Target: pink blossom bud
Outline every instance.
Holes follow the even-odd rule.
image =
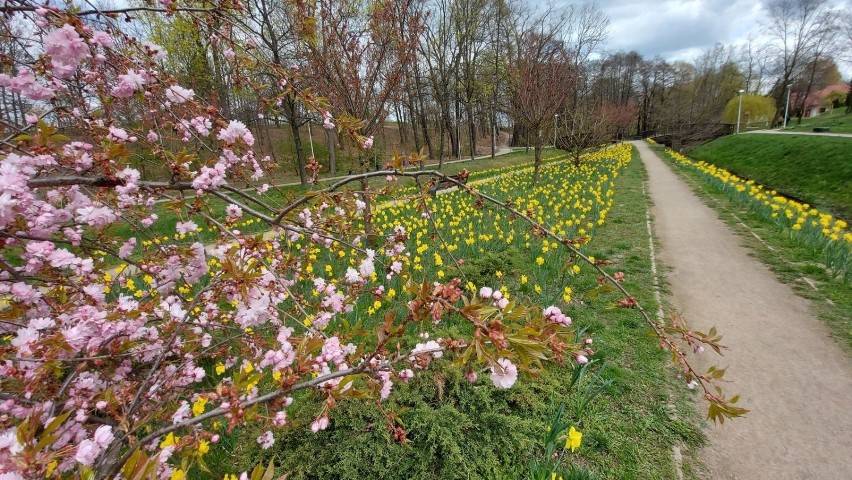
[[[583,365],[587,364],[589,361],[587,357],[583,355],[576,355],[575,358],[578,364]]]
[[[214,434],[211,438],[211,443],[216,443],[219,441],[220,437],[218,434]]]
[[[477,373],[472,370],[468,370],[466,374],[465,373],[465,377],[470,383],[474,383],[477,381],[478,377]]]
[[[503,296],[502,292],[499,290],[495,290],[492,295],[492,298],[495,300],[500,300]]]
[[[480,297],[483,298],[491,298],[493,293],[493,289],[489,287],[482,287],[479,292]]]
[[[508,305],[509,304],[509,300],[505,298],[501,298],[497,303],[498,308],[502,309],[501,310],[505,309]]]

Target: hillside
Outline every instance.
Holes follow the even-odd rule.
[[[797,119],[793,118],[788,122],[788,130],[811,132],[814,127],[829,127],[831,132],[840,133],[852,133],[852,114],[846,114],[844,108],[838,108],[815,117],[809,118],[803,118],[801,124],[798,124]]]
[[[735,136],[726,136],[697,148],[688,153],[692,158],[709,162],[777,190],[783,194],[803,200],[813,205],[827,210],[844,219],[852,219],[852,197],[848,188],[852,183],[852,139],[844,138],[811,136],[750,134]]]

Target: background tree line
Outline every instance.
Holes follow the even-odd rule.
[[[528,146],[540,161],[542,147],[554,143],[578,156],[586,149],[620,137],[672,133],[687,142],[717,134],[726,105],[741,89],[754,96],[769,96],[775,100],[774,123],[780,121],[788,89],[795,93],[791,113],[802,117],[808,94],[828,85],[843,82],[836,62],[850,60],[852,25],[850,12],[833,10],[827,0],[773,0],[766,5],[766,16],[746,44],[712,46],[690,62],[644,57],[636,51],[607,51],[609,19],[594,2],[537,9],[520,0],[416,0],[382,1],[344,0],[245,0],[245,14],[225,22],[215,15],[197,15],[183,10],[168,16],[135,14],[126,25],[139,37],[167,47],[171,55],[161,67],[227,116],[240,119],[256,131],[261,150],[308,182],[306,166],[315,155],[327,173],[340,174],[379,167],[396,151],[418,150],[437,162],[496,153],[501,145]],[[361,120],[358,133],[375,139],[372,159],[355,146],[347,144],[317,113],[312,114],[292,95],[272,106],[273,115],[257,115],[269,109],[268,100],[285,87],[269,81],[265,89],[250,89],[231,78],[225,59],[234,54],[216,38],[225,28],[227,37],[244,42],[265,67],[255,70],[258,81],[277,78],[273,69],[298,71],[299,89],[326,98],[345,113]],[[29,54],[18,32],[8,31],[0,40],[3,72],[11,73]],[[8,122],[21,125],[31,105],[0,86],[2,117]],[[195,0],[180,3],[182,7],[215,8],[215,1]],[[127,111],[129,119],[144,112]]]

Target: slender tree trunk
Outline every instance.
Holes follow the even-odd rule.
[[[422,90],[421,80],[420,78],[419,67],[415,65],[414,73],[415,87],[418,95],[413,96],[418,105],[419,115],[424,140],[427,147],[429,158],[435,158],[434,148],[430,136],[428,129],[428,122],[426,110],[423,101],[423,95],[419,94]]]
[[[363,200],[365,204],[363,215],[365,239],[365,243],[368,247],[372,247],[375,243],[374,233],[373,230],[371,197],[369,193],[369,183],[367,178],[361,178],[360,183],[361,189],[363,193]],[[359,157],[362,173],[366,173],[369,169],[369,159],[364,157],[364,153],[359,153]]]
[[[439,133],[440,142],[439,140],[438,159],[438,170],[442,169],[443,163],[444,152],[445,144],[445,133],[444,124],[440,123],[439,129]]]
[[[305,156],[298,125],[295,121],[291,120],[290,125],[296,151],[296,166],[302,188],[308,186],[307,176],[305,170]]]
[[[460,161],[461,157],[461,143],[460,145],[461,138],[460,131],[461,115],[460,108],[461,110],[460,101],[457,94],[455,101],[455,122],[454,127],[457,141],[456,148],[454,154],[454,158]]]
[[[399,134],[400,144],[400,150],[407,150],[407,123],[402,113],[398,103],[394,103],[394,110],[396,115]]]
[[[455,153],[457,149],[458,141],[452,119],[450,115],[449,106],[445,105],[446,109],[444,110],[443,115],[444,127],[449,137],[449,140],[451,151],[449,156],[452,157]],[[443,147],[442,150],[443,153]]]
[[[533,185],[537,185],[539,180],[540,171],[542,156],[542,147],[541,142],[537,142],[534,148],[534,164],[533,181]]]
[[[298,114],[298,106],[294,97],[290,94],[283,102],[284,112],[289,122],[290,127],[296,151],[296,164],[297,172],[299,176],[301,185],[307,188],[308,182],[305,170],[306,160],[300,133]]]
[[[475,118],[473,114],[473,108],[469,106],[468,113],[468,122],[470,142],[470,157],[472,161],[476,155],[476,139],[477,135]]]
[[[336,152],[335,137],[331,130],[327,129],[323,129],[325,132],[328,147],[329,155],[329,171],[330,175],[335,175],[337,170],[336,159]]]

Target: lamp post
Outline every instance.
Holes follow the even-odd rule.
[[[555,149],[556,147],[557,131],[559,114],[555,114],[554,119],[555,117],[554,128],[554,138],[553,145]]]
[[[789,108],[790,96],[792,84],[788,84],[787,87],[787,94],[786,101],[784,118],[783,123],[783,128],[785,128],[786,130],[787,125],[787,121],[789,112]]]
[[[738,91],[739,95],[739,101],[738,108],[737,121],[736,134],[740,134],[740,121],[742,106],[742,96],[745,90],[741,89]]]

